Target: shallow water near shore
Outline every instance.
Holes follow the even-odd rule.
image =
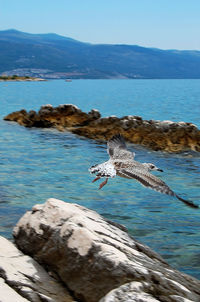
[[[54,129],[30,129],[22,127],[14,123],[3,121],[2,117],[13,111],[24,108],[28,110],[34,109],[38,110],[41,105],[50,103],[54,106],[66,103],[75,104],[84,111],[89,111],[94,108],[98,109],[103,116],[114,115],[120,117],[124,115],[138,115],[145,119],[182,121],[195,123],[200,129],[200,80],[75,80],[71,82],[59,80],[43,82],[24,82],[0,83],[0,117],[0,147],[1,151],[0,170],[0,234],[11,239],[12,229],[20,217],[36,203],[43,203],[48,198],[52,197],[79,204],[95,210],[107,218],[125,225],[133,236],[159,253],[174,267],[200,279],[200,210],[189,208],[176,199],[145,188],[135,181],[118,178],[111,179],[102,190],[98,190],[98,182],[91,184],[92,178],[87,171],[91,165],[107,160],[106,145],[65,132],[59,132]],[[143,162],[152,162],[162,169],[165,173],[155,173],[183,198],[188,198],[200,205],[200,154],[193,152],[187,152],[180,154],[171,154],[152,151],[129,143],[129,148],[136,153],[136,160]]]

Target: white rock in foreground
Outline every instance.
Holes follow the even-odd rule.
[[[123,229],[113,223],[106,220],[95,212],[81,206],[67,203],[54,199],[50,199],[44,204],[34,206],[32,210],[26,213],[20,220],[14,229],[14,233],[15,241],[19,248],[28,254],[32,255],[38,261],[57,273],[61,279],[80,301],[89,302],[96,302],[100,300],[104,302],[127,302],[131,301],[144,302],[150,301],[177,302],[200,302],[200,281],[179,272],[170,267],[159,255],[130,237]]]
[[[49,276],[47,272],[34,260],[30,257],[25,255],[16,248],[13,243],[2,237],[0,237],[0,301],[3,302],[27,302],[25,301],[40,302],[46,301],[51,302],[72,302],[74,301],[70,296],[67,290],[53,278]]]
[[[0,278],[0,301],[3,302],[28,302],[28,300],[24,298],[8,285],[6,283],[4,279],[2,278]]]

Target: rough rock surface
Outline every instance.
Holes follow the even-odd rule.
[[[159,297],[155,297],[155,295],[151,293],[148,293],[148,285],[146,288],[146,284],[143,282],[132,281],[134,282],[127,283],[113,290],[100,300],[99,302],[152,302],[169,301],[176,302],[174,301],[185,302],[192,302],[193,300],[188,299],[186,294],[184,297],[184,289],[187,293],[187,289],[182,286],[181,286],[183,290],[182,296],[174,294],[171,294],[169,298],[168,296],[167,298],[163,296]],[[171,280],[171,285],[169,279],[168,285],[166,282],[166,287],[167,285],[170,292],[171,288],[171,287],[175,287],[180,290],[181,290],[180,285],[178,282],[174,281]],[[146,291],[147,288],[147,293]]]
[[[41,107],[38,112],[32,110],[28,112],[23,109],[19,111],[14,112],[6,116],[4,119],[5,120],[18,122],[20,125],[28,127],[42,127],[46,128],[51,127],[55,127],[59,129],[59,130],[63,130],[64,128],[82,126],[89,123],[95,119],[100,118],[100,113],[96,110],[92,110],[88,114],[83,112],[77,107],[75,105],[67,104],[61,105],[55,108],[50,104]]]
[[[95,212],[78,205],[66,203],[62,201],[54,199],[50,199],[44,204],[36,205],[20,219],[15,228],[13,233],[17,246],[26,253],[31,255],[39,262],[58,274],[61,279],[73,293],[75,297],[81,301],[88,302],[96,302],[100,300],[104,302],[122,302],[135,301],[139,302],[152,301],[175,302],[181,301],[194,302],[200,301],[200,281],[179,272],[170,267],[159,255],[129,236],[123,227],[106,220]]]
[[[49,274],[33,259],[29,256],[25,255],[16,248],[13,243],[2,237],[0,237],[0,302],[23,302],[27,301],[38,302],[75,302],[75,300],[71,297],[66,288],[65,288],[55,279],[49,276]]]
[[[200,131],[194,124],[182,122],[161,121],[145,120],[138,116],[126,116],[119,118],[113,116],[105,118],[101,118],[101,115],[98,110],[92,110],[88,113],[83,112],[75,106],[70,104],[66,104],[54,108],[52,105],[46,105],[41,107],[38,113],[32,110],[28,112],[25,110],[14,112],[8,115],[3,119],[17,122],[21,125],[28,127],[56,127],[59,131],[67,130],[79,135],[85,136],[89,138],[102,140],[103,141],[107,140],[115,134],[121,133],[127,140],[133,143],[143,145],[154,150],[161,150],[171,152],[178,152],[187,150],[191,150],[200,152]]]

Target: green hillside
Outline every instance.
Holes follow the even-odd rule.
[[[33,76],[40,76],[43,72],[46,77],[56,74],[58,78],[68,76],[72,78],[200,78],[200,51],[192,51],[162,50],[131,45],[90,44],[77,41],[73,39],[53,34],[30,34],[21,32],[14,30],[8,30],[4,31],[0,31],[0,73],[15,74]]]

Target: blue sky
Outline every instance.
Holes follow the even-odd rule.
[[[76,39],[84,42],[118,44],[134,44],[149,47],[155,47],[165,49],[193,49],[200,50],[200,0],[70,0],[17,0],[10,1],[0,0],[0,30],[3,30],[12,28],[26,32],[33,33],[55,33]]]

